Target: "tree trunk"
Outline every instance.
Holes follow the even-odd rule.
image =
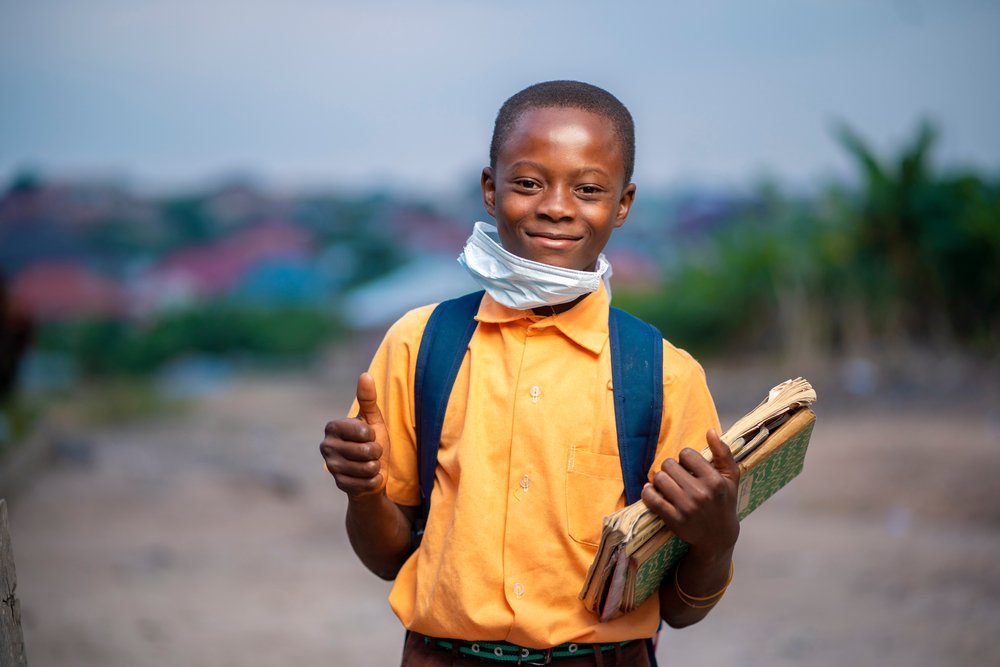
[[[16,590],[16,578],[13,555],[8,529],[6,501],[0,498],[0,667],[27,667],[21,623],[20,606],[15,594]]]

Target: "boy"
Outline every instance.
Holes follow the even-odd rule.
[[[641,497],[691,548],[655,595],[634,612],[603,623],[576,598],[599,540],[603,516],[624,505],[622,474],[618,454],[608,336],[608,264],[602,252],[613,231],[625,222],[637,189],[631,181],[634,158],[634,129],[629,111],[608,92],[582,82],[556,81],[533,85],[507,100],[497,116],[489,161],[481,176],[484,208],[496,221],[496,232],[479,222],[460,259],[486,291],[479,306],[476,328],[450,396],[440,440],[430,514],[420,547],[411,544],[411,530],[419,512],[413,397],[415,359],[433,305],[413,310],[393,325],[357,387],[358,418],[329,422],[320,450],[339,488],[348,494],[347,531],[360,560],[380,577],[395,580],[389,603],[408,630],[402,665],[432,665],[524,659],[526,663],[649,665],[645,641],[656,633],[660,618],[678,628],[701,620],[722,595],[732,575],[731,556],[740,529],[736,514],[737,465],[717,437],[718,419],[700,366],[686,353],[663,341],[663,413],[655,461]],[[710,464],[696,452],[706,439],[715,456]]]

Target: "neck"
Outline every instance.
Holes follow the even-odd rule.
[[[564,303],[551,306],[542,306],[531,309],[535,315],[544,316],[551,316],[565,312],[573,307],[589,295],[588,294],[584,294],[569,302]]]

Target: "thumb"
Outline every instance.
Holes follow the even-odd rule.
[[[739,466],[735,461],[731,451],[727,445],[722,441],[717,431],[713,428],[708,431],[706,435],[706,439],[712,454],[712,464],[718,471],[723,476],[737,481],[739,477]]]
[[[372,425],[380,424],[384,423],[382,415],[377,403],[377,395],[375,382],[373,377],[369,373],[365,372],[360,375],[358,380],[356,396],[360,410],[359,417],[364,420],[367,424]]]

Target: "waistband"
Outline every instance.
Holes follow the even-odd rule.
[[[635,640],[628,640],[617,643],[593,644],[577,643],[566,643],[547,649],[533,649],[504,642],[489,642],[485,641],[473,642],[462,640],[444,639],[422,636],[424,643],[446,650],[490,661],[517,664],[544,665],[558,659],[593,654],[598,651],[608,651],[628,645]]]

